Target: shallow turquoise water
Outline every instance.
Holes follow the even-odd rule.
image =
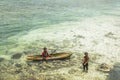
[[[52,25],[70,21],[82,21],[83,19],[92,17],[104,15],[107,16],[120,16],[120,13],[115,11],[119,11],[120,9],[120,1],[118,0],[19,0],[21,1],[15,0],[0,0],[0,51],[1,51],[0,53],[6,53],[2,50],[5,50],[14,47],[19,46],[17,43],[17,39],[23,35],[27,34],[30,31],[41,28],[48,27]],[[13,37],[14,36],[16,37]],[[12,37],[14,38],[11,38]]]

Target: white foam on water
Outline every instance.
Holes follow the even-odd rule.
[[[30,32],[26,35],[23,36],[19,38],[19,42],[25,42],[29,43],[33,42],[37,40],[47,40],[51,42],[52,43],[52,41],[56,42],[52,44],[55,44],[56,44],[57,41],[57,45],[60,46],[62,42],[66,40],[66,44],[65,42],[66,45],[68,40],[69,43],[68,44],[68,47],[72,45],[72,44],[75,45],[72,49],[74,51],[75,49],[79,51],[81,50],[84,51],[91,51],[93,50],[94,52],[102,54],[111,56],[112,57],[118,57],[118,55],[120,51],[119,45],[120,35],[120,27],[114,25],[118,25],[119,23],[119,19],[117,17],[105,16],[101,16],[99,17],[88,18],[82,21],[78,22],[67,22],[55,25],[52,25],[52,27],[48,27],[42,28],[35,30],[34,30]],[[113,36],[113,38],[105,37],[106,33],[107,35],[108,33],[112,33],[115,34],[111,36]],[[86,38],[82,38],[76,37],[76,41],[75,39],[75,35],[78,36],[82,36]],[[83,46],[79,46],[80,43],[84,45]],[[115,46],[116,43],[119,46]],[[116,37],[116,39],[112,39],[115,37]],[[67,50],[71,50],[71,47],[70,49]],[[47,45],[47,42],[46,43]],[[42,46],[42,43],[41,44]]]

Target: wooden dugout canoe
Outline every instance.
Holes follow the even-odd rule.
[[[60,53],[55,53],[47,57],[46,56],[46,60],[59,60],[68,58],[73,54],[71,53],[62,52]],[[42,55],[33,55],[31,56],[27,56],[27,60],[43,60]]]

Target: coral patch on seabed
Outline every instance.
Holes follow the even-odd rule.
[[[0,62],[4,61],[4,58],[1,57],[0,60]]]

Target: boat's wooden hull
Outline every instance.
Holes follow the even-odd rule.
[[[47,57],[46,56],[46,60],[57,60],[69,58],[72,54],[70,53],[62,52],[60,53],[56,53],[51,55]],[[27,60],[43,60],[42,55],[33,55],[31,56],[27,56]]]

